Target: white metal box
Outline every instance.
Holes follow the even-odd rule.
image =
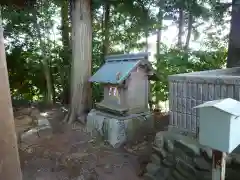
[[[231,153],[240,143],[240,102],[229,98],[224,99],[211,101],[206,102],[194,108],[199,108],[199,143],[210,148],[224,152]]]

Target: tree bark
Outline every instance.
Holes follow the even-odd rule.
[[[103,61],[101,62],[104,63],[104,58],[109,52],[109,30],[110,14],[110,6],[111,8],[109,1],[107,0],[106,1],[104,5],[104,15],[103,30],[103,43],[102,58]]]
[[[156,51],[156,55],[159,56],[160,52],[160,48],[162,33],[163,20],[163,16],[162,5],[160,5],[159,10],[158,17],[159,27],[157,31],[157,36]]]
[[[149,50],[149,43],[148,38],[149,34],[148,29],[147,27],[145,30],[145,44],[146,44],[145,48],[145,52],[148,52]]]
[[[240,58],[239,60],[240,54],[240,33],[239,35],[240,29],[240,0],[233,0],[232,10],[231,17],[231,24],[229,38],[228,51],[227,66],[228,68],[235,67],[240,65]]]
[[[17,141],[15,129],[14,124],[13,110],[12,107],[10,91],[8,76],[6,61],[5,51],[4,44],[3,33],[1,17],[1,11],[0,13],[0,83],[0,90],[1,94],[0,99],[0,139],[1,143],[0,154],[0,179],[3,180],[22,180],[22,175],[20,166],[20,162],[19,158]],[[1,10],[1,5],[0,7],[0,12]]]
[[[69,117],[69,123],[71,123],[78,118],[80,118],[82,122],[85,122],[87,114],[91,107],[91,85],[88,81],[91,75],[92,48],[92,35],[91,12],[91,0],[75,0],[73,9],[72,13],[73,19],[72,31],[73,31],[72,35],[73,51],[72,74],[71,81],[71,107]]]
[[[189,12],[188,23],[188,28],[186,40],[184,48],[184,49],[186,52],[189,48],[189,46],[191,38],[192,31],[193,25],[193,16],[191,12]]]
[[[62,75],[61,78],[61,79],[63,90],[62,102],[65,104],[67,104],[69,103],[70,93],[69,89],[70,83],[69,84],[70,78],[71,61],[70,48],[70,40],[69,33],[70,35],[69,20],[69,4],[68,0],[63,0],[63,1],[61,4],[61,26],[62,26],[61,30],[62,36],[63,52],[62,57],[64,66],[61,70]]]
[[[70,43],[69,40],[69,24],[68,11],[69,7],[68,0],[62,0],[61,13],[61,24],[62,28],[61,26],[62,40],[63,48],[64,52],[63,57],[66,61],[69,61],[69,53],[70,55],[69,48]]]
[[[184,12],[182,8],[179,8],[179,13],[178,28],[179,32],[178,33],[178,37],[177,46],[180,48],[182,48],[182,40],[184,28]]]
[[[52,90],[52,86],[51,75],[48,61],[48,57],[44,43],[42,38],[40,26],[37,21],[38,20],[37,15],[37,8],[34,12],[35,20],[34,24],[36,29],[37,37],[39,41],[40,45],[41,53],[42,53],[43,59],[41,62],[43,66],[43,71],[45,78],[46,82],[46,86],[47,90],[46,97],[45,96],[47,104],[53,104],[53,100],[52,95],[53,95]]]

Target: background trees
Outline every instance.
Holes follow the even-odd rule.
[[[229,27],[231,16],[231,8],[236,9],[239,5],[236,0],[232,3],[223,4],[217,1],[174,0],[109,0],[105,1],[101,0],[53,0],[38,0],[35,9],[27,8],[20,10],[14,7],[4,7],[2,13],[5,32],[4,33],[11,90],[14,103],[21,101],[43,101],[50,104],[57,101],[67,104],[73,101],[71,110],[75,111],[69,119],[75,119],[76,114],[81,116],[88,111],[92,103],[100,100],[102,95],[101,86],[94,84],[92,92],[86,78],[95,72],[104,61],[104,55],[109,54],[150,50],[154,58],[151,59],[156,69],[161,75],[161,81],[152,84],[152,94],[154,103],[167,100],[168,91],[167,78],[168,74],[204,70],[225,67],[227,61],[229,67],[236,65],[239,40],[237,36],[238,28],[238,11],[233,10],[229,46],[229,53],[227,57]],[[167,41],[171,36],[172,42]],[[148,38],[155,35],[155,39]],[[83,6],[87,8],[82,11]]]

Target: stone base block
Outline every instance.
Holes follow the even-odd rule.
[[[87,128],[88,132],[97,132],[115,148],[117,148],[127,142],[136,140],[140,138],[141,135],[143,137],[147,133],[154,128],[154,125],[152,116],[150,112],[143,113],[139,114],[134,114],[126,116],[116,116],[112,114],[103,112],[94,109],[92,110],[91,110],[87,117]]]

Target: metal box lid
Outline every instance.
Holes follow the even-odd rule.
[[[215,100],[206,102],[195,107],[196,108],[200,108],[213,107],[223,111],[232,115],[239,116],[240,116],[240,102],[230,98],[226,98],[226,99]]]
[[[210,148],[224,152],[231,153],[240,143],[240,133],[239,129],[240,125],[240,102],[230,98],[212,101],[207,102],[195,107],[196,108],[200,108],[199,115],[200,115],[199,120],[199,143],[202,145],[210,147]]]

